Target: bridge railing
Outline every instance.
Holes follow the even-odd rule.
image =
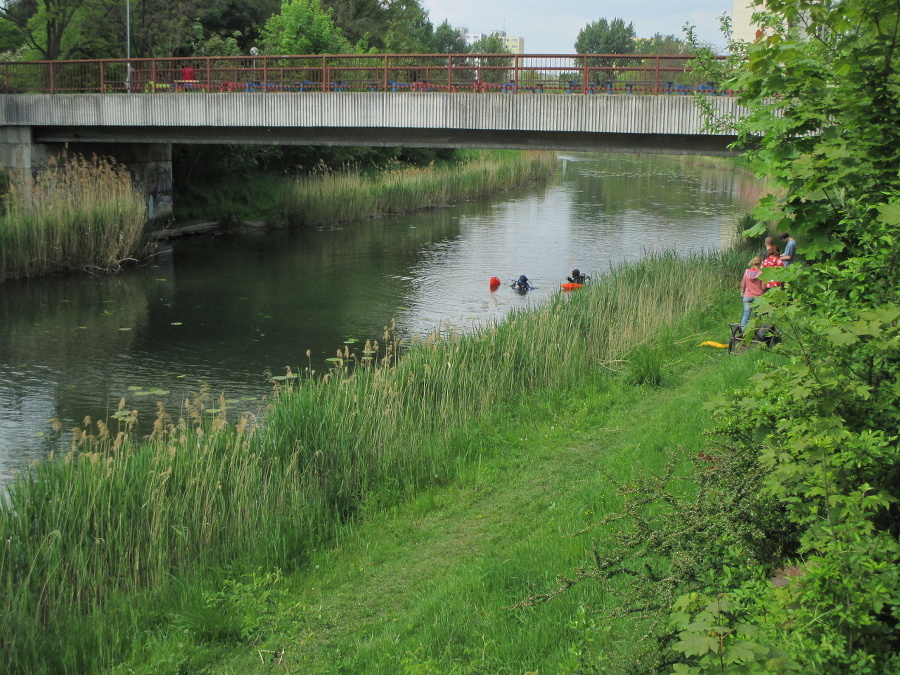
[[[325,55],[116,59],[67,61],[0,62],[0,93],[211,93],[343,92],[348,91],[399,92],[443,91],[448,92],[609,95],[614,94],[685,94],[699,91],[710,95],[732,93],[720,90],[715,82],[704,81],[691,68],[689,56],[487,54],[347,55]]]

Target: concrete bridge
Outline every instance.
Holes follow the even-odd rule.
[[[439,68],[415,70],[418,80],[403,85],[392,78],[409,71],[385,63],[374,75],[368,60],[339,72],[334,62],[301,71],[298,63],[263,64],[262,85],[248,78],[260,77],[260,65],[219,59],[197,64],[207,79],[178,81],[177,64],[147,63],[139,87],[132,78],[137,71],[127,70],[126,80],[112,80],[109,75],[120,62],[78,62],[82,74],[86,64],[99,68],[99,75],[83,74],[74,86],[62,76],[67,70],[54,62],[32,64],[21,74],[7,70],[5,87],[0,97],[0,164],[29,176],[51,157],[65,151],[110,156],[127,165],[145,185],[160,183],[160,174],[171,174],[171,143],[215,143],[490,148],[702,154],[733,154],[726,147],[736,139],[733,133],[707,131],[702,109],[686,86],[663,81],[668,75],[659,58],[631,74],[648,80],[608,80],[606,88],[591,84],[598,76],[597,58],[585,59],[576,80],[553,89],[538,83],[538,65],[506,56],[497,78],[502,84],[489,84],[483,80],[492,73],[473,74],[472,63],[448,71],[444,54]],[[734,98],[705,85],[693,85],[720,118],[743,115]],[[299,77],[313,77],[314,87],[307,81],[287,83]],[[155,82],[167,71],[171,84]],[[612,66],[598,74],[613,77]],[[546,77],[546,58],[540,72]]]
[[[518,95],[457,93],[321,93],[309,92],[247,95],[191,94],[138,95],[116,94],[0,95],[0,123],[5,132],[15,128],[19,136],[37,143],[231,143],[507,148],[594,151],[661,152],[685,154],[725,154],[735,135],[706,132],[701,109],[692,96]],[[732,97],[712,96],[706,98],[720,116],[742,113]]]

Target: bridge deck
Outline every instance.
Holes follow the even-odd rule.
[[[691,96],[512,96],[463,93],[419,92],[412,94],[353,92],[336,93],[298,92],[254,96],[193,93],[189,95],[69,94],[0,94],[0,125],[33,127],[35,142],[70,141],[217,143],[221,142],[470,147],[516,147],[583,150],[604,149],[722,153],[734,134],[707,131],[702,109]],[[717,116],[739,115],[743,112],[732,97],[708,97]]]

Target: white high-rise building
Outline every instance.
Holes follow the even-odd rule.
[[[759,27],[752,22],[752,15],[755,10],[753,6],[749,4],[749,0],[733,0],[732,5],[732,38],[737,41],[750,42],[754,41]]]
[[[470,46],[476,42],[489,36],[496,36],[502,41],[503,45],[510,53],[519,54],[524,54],[524,37],[519,37],[507,36],[505,31],[497,30],[492,31],[488,34],[469,33],[466,29],[460,29],[465,38],[466,44]]]

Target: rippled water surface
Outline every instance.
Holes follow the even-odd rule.
[[[734,221],[758,190],[749,178],[731,170],[651,156],[559,156],[560,174],[547,185],[442,210],[311,231],[267,232],[178,240],[147,266],[116,276],[66,276],[0,286],[0,480],[60,443],[47,421],[57,417],[68,430],[86,417],[105,418],[124,396],[144,421],[152,418],[157,400],[177,414],[180,402],[206,382],[214,392],[224,392],[232,408],[254,410],[271,390],[265,374],[311,366],[317,369],[347,341],[382,337],[383,327],[395,319],[401,337],[442,328],[465,328],[502,317],[511,308],[539,302],[555,292],[575,266],[597,279],[613,265],[659,250],[713,250],[727,244],[734,233]],[[525,273],[537,288],[523,297],[505,285],[491,293],[487,280],[496,275],[506,283]]]

